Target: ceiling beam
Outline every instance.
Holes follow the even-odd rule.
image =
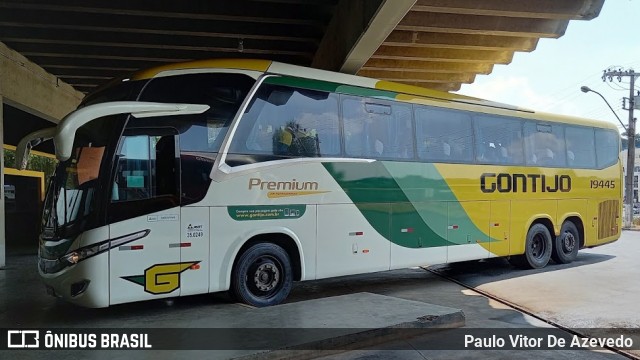
[[[210,1],[200,2],[165,2],[161,7],[153,8],[142,2],[122,0],[112,0],[108,2],[99,2],[66,0],[63,5],[40,1],[4,1],[0,3],[0,8],[52,12],[62,15],[66,13],[71,16],[75,13],[79,15],[94,14],[111,15],[129,17],[150,17],[170,19],[195,19],[221,21],[234,21],[270,24],[292,24],[312,26],[321,28],[325,25],[320,15],[324,14],[328,21],[330,14],[330,5],[317,6],[306,4],[270,5],[238,0],[231,2]]]
[[[152,59],[169,59],[184,60],[210,58],[212,52],[217,52],[219,57],[223,56],[230,57],[253,57],[257,56],[274,57],[284,56],[297,58],[299,62],[309,62],[312,54],[303,52],[245,48],[243,52],[239,52],[237,47],[203,48],[189,48],[168,47],[156,45],[115,44],[106,46],[89,44],[77,44],[66,41],[50,41],[49,43],[31,42],[11,43],[14,48],[22,53],[34,53],[71,54],[81,57],[86,56],[93,57],[106,56],[110,57]]]
[[[476,15],[548,19],[583,20],[589,20],[597,17],[604,3],[604,0],[579,0],[569,1],[547,0],[524,1],[502,0],[485,0],[481,1],[473,0],[418,0],[412,11],[434,12],[442,13]]]
[[[410,11],[402,20],[395,29],[400,30],[471,34],[515,36],[522,37],[533,37],[556,38],[563,35],[568,25],[568,20],[537,19],[527,18],[512,18],[497,16],[491,16],[460,14],[437,13]]]
[[[35,27],[23,23],[12,25],[2,24],[2,35],[4,39],[13,39],[13,41],[29,41],[34,39],[71,41],[84,44],[136,44],[161,45],[168,49],[175,46],[190,47],[231,47],[238,48],[239,40],[243,41],[244,48],[288,50],[315,52],[317,48],[317,42],[310,38],[305,41],[301,38],[274,38],[264,35],[246,37],[232,36],[209,37],[174,34],[170,36],[164,34],[135,32],[129,33],[117,31],[95,31],[91,29],[85,29],[79,30],[63,28],[52,29],[43,27]]]
[[[78,79],[94,79],[94,82],[102,84],[115,77],[125,76],[132,73],[138,69],[117,69],[103,70],[87,69],[82,67],[64,68],[49,67],[43,66],[43,68],[53,75],[66,81],[72,84]]]
[[[414,4],[416,0],[386,0],[379,9],[373,20],[346,57],[340,71],[346,73],[355,74],[374,53],[387,37],[404,17]]]
[[[75,13],[59,13],[47,11],[32,11],[21,9],[0,9],[0,24],[12,23],[13,25],[26,27],[30,24],[39,24],[47,28],[66,28],[73,27],[77,29],[89,29],[137,33],[138,32],[187,35],[194,34],[207,34],[214,33],[231,35],[237,39],[244,38],[245,35],[270,34],[274,36],[298,37],[317,39],[323,35],[323,29],[309,25],[277,24],[267,24],[248,22],[179,18],[169,20],[162,18],[135,16],[118,16],[90,13],[85,14]]]
[[[451,82],[472,83],[475,78],[475,74],[471,73],[431,73],[407,71],[398,71],[376,70],[360,70],[357,75],[378,79],[383,79],[398,82],[414,81],[421,82],[431,82],[444,83]]]
[[[311,63],[311,67],[325,70],[336,71],[340,69],[351,50],[365,31],[377,12],[379,8],[387,0],[374,0],[370,1],[362,0],[340,0],[335,8],[333,16],[328,25],[320,42],[317,50]]]
[[[142,49],[166,51],[188,51],[211,52],[233,53],[258,54],[283,55],[288,55],[311,58],[313,53],[309,52],[288,50],[281,50],[270,48],[261,49],[252,47],[248,44],[243,46],[242,51],[239,50],[239,44],[235,42],[226,47],[173,45],[145,43],[105,42],[82,41],[27,38],[15,38],[7,37],[2,40],[12,43],[33,44],[43,46],[52,45],[56,48],[60,46],[66,48],[72,46],[78,46],[88,49],[84,52],[92,52],[89,47],[104,48],[109,48],[123,54],[128,50],[115,50],[119,48],[126,49]],[[78,49],[79,52],[83,50]]]
[[[71,31],[77,34],[88,33],[103,33],[108,35],[121,34],[128,36],[142,34],[156,35],[166,38],[172,38],[178,36],[189,38],[199,37],[205,39],[231,38],[236,40],[242,39],[270,40],[275,41],[285,41],[301,43],[316,43],[316,39],[311,36],[305,36],[301,34],[292,35],[290,34],[268,34],[263,32],[255,33],[241,32],[243,33],[227,33],[211,31],[173,30],[165,28],[140,28],[99,26],[95,25],[57,24],[53,24],[25,22],[4,21],[0,19],[0,26],[7,27],[20,27],[30,31],[37,29],[48,31]]]
[[[372,57],[372,59],[384,59],[413,60],[428,59],[430,60],[477,63],[492,63],[507,64],[511,62],[514,53],[510,51],[482,50],[467,50],[449,49],[427,48],[403,48],[392,46],[381,46]]]
[[[75,63],[83,62],[88,63],[93,63],[100,62],[104,64],[114,64],[114,62],[121,62],[130,68],[132,63],[141,64],[135,68],[139,69],[147,67],[156,66],[160,63],[164,63],[185,62],[195,60],[213,58],[209,56],[198,58],[181,57],[182,54],[167,53],[165,57],[158,57],[141,55],[141,56],[111,54],[77,53],[66,53],[58,51],[39,51],[36,49],[30,49],[30,51],[24,51],[20,50],[20,53],[31,59],[40,63],[61,62],[69,64],[71,60]],[[273,56],[266,54],[257,54],[249,56],[235,56],[235,58],[245,58],[273,60]],[[300,58],[296,58],[289,56],[278,56],[279,61],[291,63],[295,64],[300,62]]]
[[[386,59],[380,59],[372,58],[360,70],[410,71],[415,72],[440,73],[445,73],[464,72],[480,74],[490,74],[493,68],[493,63],[479,63],[457,62],[430,61],[428,60],[408,60]]]
[[[383,45],[390,46],[401,46],[428,47],[462,49],[506,50],[523,51],[529,52],[535,50],[539,38],[531,37],[500,36],[492,35],[478,35],[462,34],[413,31],[393,31],[384,42]]]
[[[133,61],[168,63],[177,62],[184,62],[194,60],[189,58],[171,57],[160,57],[142,56],[112,55],[83,54],[73,53],[53,52],[55,51],[47,52],[43,52],[35,50],[29,51],[20,51],[20,53],[31,59],[37,57],[63,58],[68,59],[114,60]]]
[[[28,112],[57,123],[63,117],[77,106],[84,95],[73,89],[69,84],[59,80],[26,57],[13,49],[0,42],[0,89],[4,102],[21,109],[28,109]]]
[[[56,68],[65,67],[79,67],[84,68],[88,67],[103,68],[111,68],[115,71],[130,71],[127,69],[133,69],[138,70],[142,67],[151,65],[139,60],[131,60],[127,59],[123,60],[115,60],[85,59],[80,58],[70,61],[68,57],[50,57],[52,56],[41,57],[31,54],[29,58],[40,65],[44,68],[48,68],[52,67]]]
[[[337,5],[334,15],[327,28],[312,62],[312,67],[355,74],[377,49],[384,40],[415,2],[415,0],[341,0]]]
[[[449,92],[447,91],[455,91],[460,90],[462,84],[456,83],[447,83],[425,82],[416,82],[406,81],[408,82],[403,82],[403,84],[421,87],[436,90]]]

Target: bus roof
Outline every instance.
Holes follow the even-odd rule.
[[[255,71],[281,75],[293,76],[315,80],[324,81],[380,90],[383,90],[417,96],[452,101],[458,101],[474,103],[513,110],[529,111],[509,105],[498,103],[472,97],[414,86],[353,75],[329,71],[293,65],[267,60],[241,59],[212,59],[210,60],[199,60],[187,62],[167,64],[140,71],[133,75],[132,79],[139,80],[152,78],[166,71],[187,70],[213,68],[220,68]]]
[[[462,109],[478,111],[478,107],[493,109],[488,112],[513,115],[513,111],[518,112],[517,116],[527,118],[557,122],[578,124],[617,129],[614,124],[597,120],[537,112],[532,110],[506,104],[468,96],[382,80],[288,64],[268,60],[252,59],[210,59],[162,65],[133,73],[132,80],[141,80],[153,78],[168,71],[174,72],[182,70],[207,69],[229,69],[253,71],[294,77],[343,85],[394,93],[394,98],[410,102],[419,102],[423,99],[441,101],[460,104]]]

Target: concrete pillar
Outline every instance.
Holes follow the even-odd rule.
[[[57,123],[67,114],[75,109],[82,99],[84,95],[46,71],[20,54],[0,42],[0,68],[4,68],[0,76],[0,93],[3,97],[5,103],[50,121]]]
[[[40,117],[57,123],[68,113],[76,108],[84,95],[46,71],[17,52],[0,42],[0,182],[2,194],[0,198],[0,269],[6,266],[4,186],[3,143],[4,145],[3,128],[2,103],[8,104]]]

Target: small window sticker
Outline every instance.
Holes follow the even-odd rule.
[[[200,238],[204,237],[204,225],[200,224],[193,224],[191,223],[187,225],[186,234],[186,238]]]

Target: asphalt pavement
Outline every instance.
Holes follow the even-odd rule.
[[[431,267],[426,270],[418,268],[313,281],[296,284],[287,302],[293,303],[359,293],[370,293],[462,310],[465,326],[454,330],[451,340],[461,336],[460,330],[475,334],[479,331],[488,333],[506,331],[516,335],[542,328],[552,328],[557,325],[569,328],[617,328],[640,329],[640,263],[635,259],[640,249],[640,232],[625,231],[618,242],[580,252],[576,262],[566,265],[551,264],[544,269],[532,270],[518,270],[510,267],[504,258]],[[213,327],[219,328],[232,327],[234,323],[251,322],[253,309],[235,303],[225,294],[203,295],[177,299],[170,306],[163,300],[115,306],[107,309],[83,309],[47,296],[37,278],[34,255],[9,257],[7,269],[0,271],[0,327],[74,328],[95,327],[169,327],[174,328]],[[335,359],[517,359],[521,358],[562,359],[617,359],[625,356],[605,350],[482,350],[460,349],[458,344],[447,350],[434,350],[433,334],[381,343],[367,349],[335,353],[316,351],[305,355]],[[102,351],[21,351],[0,353],[0,358],[23,359],[49,359],[53,356],[71,359],[118,359],[231,358],[249,354],[226,350],[204,351],[200,350],[170,351],[155,350],[133,351],[112,350]],[[343,313],[343,321],[356,328],[362,325],[348,311]],[[299,316],[299,322],[304,322],[306,316]],[[261,324],[268,329],[271,324]]]

